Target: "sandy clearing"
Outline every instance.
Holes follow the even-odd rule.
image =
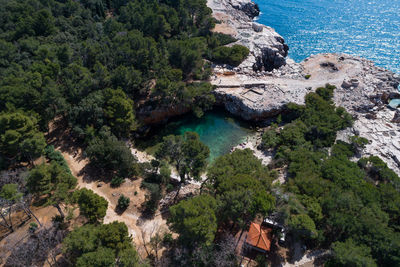
[[[104,222],[106,224],[115,221],[123,222],[128,226],[128,230],[131,235],[140,255],[143,257],[147,257],[143,244],[143,235],[147,243],[153,234],[159,231],[167,231],[166,220],[162,218],[161,214],[158,211],[152,220],[148,220],[141,218],[141,214],[140,209],[145,200],[146,191],[140,188],[142,180],[141,178],[134,180],[127,179],[119,188],[113,188],[107,183],[92,178],[89,173],[85,172],[85,168],[88,164],[88,160],[82,158],[82,151],[80,148],[76,148],[75,152],[63,151],[58,147],[55,148],[60,151],[66,160],[70,168],[72,173],[78,180],[78,188],[86,188],[92,190],[97,194],[105,198],[109,203]],[[118,199],[121,194],[123,194],[131,199],[130,206],[124,213],[118,214],[115,210]]]

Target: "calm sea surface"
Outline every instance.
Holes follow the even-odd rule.
[[[273,27],[278,33],[284,37],[290,48],[289,56],[298,62],[313,54],[329,52],[342,52],[361,56],[374,61],[377,65],[385,67],[400,74],[400,0],[254,0],[259,6],[262,13],[257,22]]]

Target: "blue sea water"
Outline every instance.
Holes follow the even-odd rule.
[[[262,12],[257,22],[270,26],[283,36],[290,47],[289,56],[299,62],[313,54],[331,52],[341,52],[360,56],[374,61],[378,66],[382,66],[400,74],[400,0],[255,0]]]

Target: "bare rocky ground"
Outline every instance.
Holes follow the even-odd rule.
[[[216,86],[215,93],[218,103],[232,113],[241,117],[246,120],[261,121],[277,115],[283,111],[287,103],[291,102],[303,105],[305,95],[328,83],[336,86],[334,100],[337,106],[342,106],[355,117],[354,126],[339,133],[338,138],[346,141],[350,135],[357,135],[367,138],[370,142],[364,151],[365,155],[376,155],[381,157],[396,173],[400,175],[400,113],[387,107],[388,100],[400,97],[397,89],[400,82],[399,76],[385,69],[375,66],[373,62],[354,56],[342,54],[325,54],[313,55],[299,64],[286,57],[287,48],[282,37],[269,27],[253,22],[253,15],[249,10],[252,4],[250,0],[209,0],[208,4],[213,10],[213,14],[221,23],[216,26],[215,31],[233,35],[238,39],[237,43],[247,46],[250,50],[250,55],[242,64],[235,68],[224,65],[214,65],[214,74],[210,83]],[[260,57],[263,64],[259,69]]]
[[[216,25],[214,31],[232,35],[238,40],[237,43],[248,47],[250,51],[249,57],[241,64],[240,69],[242,72],[251,73],[255,70],[261,71],[264,70],[270,70],[281,67],[286,64],[285,56],[287,56],[288,46],[284,43],[284,39],[270,27],[257,23],[253,21],[254,17],[258,16],[259,12],[255,4],[250,0],[208,0],[208,5],[213,11],[213,15],[220,23]]]

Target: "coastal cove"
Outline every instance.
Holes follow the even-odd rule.
[[[240,23],[242,20],[250,26],[242,26],[236,36],[240,44],[247,45],[252,53],[248,59],[235,69],[236,75],[224,75],[230,70],[218,65],[214,68],[215,78],[210,82],[218,87],[215,92],[218,104],[234,115],[250,121],[261,121],[276,116],[284,105],[290,102],[303,104],[305,95],[312,90],[329,83],[336,86],[335,102],[355,115],[369,113],[373,113],[369,95],[383,96],[379,109],[388,104],[386,94],[391,99],[400,97],[395,93],[398,85],[398,78],[392,73],[378,67],[382,66],[396,71],[399,64],[394,47],[399,40],[396,32],[391,30],[392,38],[385,44],[385,38],[373,35],[377,28],[373,25],[379,22],[379,14],[374,14],[369,21],[364,21],[367,16],[362,17],[361,22],[357,20],[360,15],[345,11],[346,18],[342,21],[335,20],[334,5],[340,6],[343,1],[335,1],[325,7],[314,1],[305,1],[303,6],[292,1],[281,3],[273,0],[255,1],[260,7],[261,13],[257,21],[262,24],[263,32],[255,31],[250,17],[244,16],[240,8],[231,5],[229,1],[210,1],[209,5],[216,11],[214,15],[219,19],[224,18],[224,14],[229,14]],[[167,125],[156,127],[158,134],[149,138],[160,142],[163,136],[170,134],[182,134],[186,131],[196,131],[201,139],[211,150],[211,162],[215,157],[229,152],[231,148],[246,140],[247,136],[254,134],[245,127],[241,127],[242,123],[223,110],[224,115],[220,112],[210,111],[203,118],[198,119],[190,115],[176,116]],[[285,65],[271,73],[263,72],[255,75],[252,65],[261,51],[261,56],[271,47],[279,47],[278,57],[272,60],[279,65],[285,52],[285,42],[289,45],[289,57],[298,62],[307,59],[300,64],[288,59]],[[347,135],[357,132],[371,140],[380,140],[370,129],[377,128],[387,130],[385,126],[395,114],[382,110],[380,116],[388,117],[387,122],[380,119],[374,121],[367,118],[366,129],[349,129]],[[334,21],[336,26],[345,28],[347,32],[323,30],[333,25],[324,25],[324,17],[328,17],[330,21]],[[380,152],[386,155],[390,166],[395,168],[396,164],[392,159],[396,157],[393,147]],[[301,14],[308,6],[311,10],[320,10],[318,17],[306,12],[307,17],[303,22]],[[390,30],[398,21],[397,17],[380,26]],[[366,149],[373,154],[382,147],[374,142]],[[344,52],[352,56],[331,54],[311,56],[310,55],[324,52]],[[232,27],[229,20],[216,27],[224,32],[227,27]],[[383,21],[393,14],[391,7],[385,13],[381,7]],[[295,39],[299,32],[303,33],[307,28],[307,36],[312,38]],[[371,8],[368,3],[358,8],[361,13],[366,12]],[[359,55],[376,61],[376,66],[372,62],[351,55]],[[284,14],[286,10],[298,13],[289,18]],[[234,26],[229,32],[239,30],[238,26]],[[150,145],[137,144],[144,149]],[[386,3],[376,3],[384,7]],[[317,5],[316,9],[311,9],[312,5]],[[371,42],[370,38],[375,38],[376,42]],[[365,32],[366,35],[361,35],[357,32]],[[351,95],[348,90],[355,90]],[[285,40],[279,38],[281,33]],[[349,38],[352,34],[357,38]],[[311,79],[305,79],[309,74]],[[359,120],[365,120],[362,115]],[[219,14],[220,9],[225,11]],[[314,24],[311,20],[317,20]]]
[[[298,0],[65,0],[0,0],[0,162],[0,267],[31,266],[124,267],[230,267],[361,266],[400,266],[400,69],[399,0]]]
[[[136,145],[140,148],[146,150],[150,153],[154,153],[157,143],[161,142],[163,137],[171,134],[182,135],[188,131],[195,132],[200,135],[200,140],[210,148],[210,156],[209,161],[211,162],[219,156],[229,153],[233,147],[245,142],[249,138],[255,135],[254,129],[255,125],[233,116],[228,112],[221,108],[216,107],[213,110],[205,112],[203,116],[199,118],[192,114],[183,115],[172,119],[164,125],[154,126],[144,138],[138,140]]]

